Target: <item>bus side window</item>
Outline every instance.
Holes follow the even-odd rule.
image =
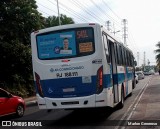
[[[134,58],[132,54],[131,53],[131,57],[132,67],[134,67]]]
[[[103,34],[103,40],[104,46],[106,57],[108,64],[110,62],[110,58],[108,46],[107,38],[105,34]]]
[[[133,68],[133,56],[130,52],[131,61],[131,65]]]
[[[120,54],[119,52],[120,55],[121,65],[124,65],[124,59],[122,51],[122,47],[123,46],[119,45],[119,50]]]
[[[130,66],[132,66],[132,59],[130,51],[129,54]]]
[[[116,46],[117,50],[117,54],[118,62],[119,65],[122,65],[121,54],[120,49],[120,45],[118,43]]]
[[[125,51],[125,53],[126,65],[127,67],[128,65],[128,61],[127,54],[127,50],[123,50]]]
[[[114,45],[114,50],[116,63],[119,64],[117,51],[117,46],[115,42]]]
[[[131,66],[131,62],[129,50],[127,56],[128,54],[128,58],[129,66]]]
[[[126,51],[127,62],[127,66],[130,66],[129,53],[127,49]]]
[[[123,61],[123,65],[126,65],[126,62],[125,51],[124,47],[122,47],[122,51]]]

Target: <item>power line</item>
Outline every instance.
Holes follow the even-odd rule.
[[[75,6],[77,6],[82,9],[82,10],[88,14],[92,17],[94,18],[101,23],[104,23],[104,20],[100,18],[99,18],[94,14],[86,9],[87,8],[83,8],[81,7],[86,7],[80,3],[75,2],[77,1],[72,0],[72,3],[75,4],[77,5]]]
[[[97,7],[100,13],[100,14],[97,15],[100,16],[101,14],[105,14],[106,13],[102,12],[101,11],[97,5],[91,0],[89,1],[96,7]],[[106,17],[102,17],[104,20],[105,18]],[[105,20],[105,21],[106,21],[107,20]]]
[[[119,17],[109,6],[104,0],[101,1],[103,2],[106,7],[107,5],[107,7],[117,18],[121,20],[122,18]]]
[[[65,12],[67,12],[78,19],[85,22],[87,22],[87,20],[78,16],[77,14],[74,13],[74,10],[72,10],[67,8],[68,10],[64,9],[62,7],[60,7],[62,10],[64,10]],[[46,0],[49,1],[52,4],[56,6],[56,4],[49,0]],[[60,5],[64,6],[62,3],[59,2]],[[69,12],[71,10],[72,13]],[[65,7],[66,8],[66,6]],[[69,11],[68,10],[69,10]],[[73,13],[73,14],[72,14]]]
[[[84,16],[79,14],[79,16],[76,12],[75,14],[75,10],[74,10],[70,8],[69,8],[60,2],[59,2],[61,6],[62,6],[68,10],[64,10],[62,7],[61,9],[63,9],[63,10],[68,12],[68,11],[72,12],[75,16],[79,17],[79,19],[83,19],[83,21],[88,22],[86,19],[88,18],[83,18]],[[55,1],[56,1],[57,0],[55,0]],[[70,12],[70,14],[71,14],[71,13]]]
[[[74,10],[70,8],[69,8],[60,2],[59,2],[61,6],[62,6],[68,10],[69,10],[73,13],[78,16],[75,12],[75,10]],[[83,18],[85,20],[89,18],[82,16],[84,15],[79,14],[79,16]]]
[[[88,6],[86,6],[87,4],[77,3],[80,5],[82,5],[80,6],[87,8],[84,10],[87,10],[90,14],[91,12],[91,15],[95,16],[95,17],[104,22],[107,20],[100,19],[102,18],[98,16],[94,13],[95,11],[94,12],[89,10],[88,8],[91,8]],[[90,0],[90,2],[91,2],[91,1]],[[88,4],[88,5],[89,5],[90,4]],[[98,13],[97,12],[97,14],[98,14]]]
[[[37,4],[53,12],[57,14],[57,12],[41,4],[37,2]]]
[[[38,8],[39,11],[49,16],[51,15],[47,13],[39,9]]]
[[[103,24],[104,22],[104,20],[100,18],[96,17],[98,16],[86,8],[84,8],[84,6],[79,2],[80,3],[76,2],[78,1],[72,0],[72,3],[81,9],[83,10],[81,11],[83,11],[92,17],[97,21],[98,21]]]
[[[77,3],[77,2],[73,0],[72,4],[74,1],[74,5],[75,5],[86,12],[91,16],[95,18],[96,20],[101,21],[99,22],[103,24],[103,20],[99,18],[98,19],[98,15],[97,17],[94,13],[91,13],[91,12],[87,10],[85,5],[81,4],[82,3]],[[67,9],[65,9],[61,7],[60,8],[65,11],[66,11],[70,14],[78,18],[78,19],[83,21],[88,22],[87,19],[88,18],[82,18],[85,17],[81,15],[77,15],[74,10],[69,8],[61,3],[60,4],[60,5],[66,8]],[[47,9],[55,13],[58,13],[53,10],[39,3],[37,3],[41,6],[42,6]],[[48,0],[50,3],[56,6],[56,4],[49,0]],[[95,3],[93,3],[93,1],[91,2],[94,4],[99,8],[100,9]],[[49,14],[43,11],[45,14],[49,15]],[[81,7],[85,7],[85,8],[83,8]],[[101,12],[103,11],[102,9]],[[113,20],[115,21],[114,18]],[[71,12],[73,13],[70,13]]]
[[[90,0],[92,4],[96,6],[99,10],[101,12],[107,16],[107,17],[113,21],[119,26],[119,23],[106,13],[104,13],[105,11],[98,6],[93,0]]]
[[[128,35],[128,40],[130,44],[131,45],[133,45],[131,46],[135,49],[133,50],[139,51],[137,47],[136,47],[134,43],[136,43],[132,41],[134,40],[131,40],[129,33]]]
[[[80,20],[87,22],[88,22],[87,19],[89,18],[87,18],[82,15],[77,15],[75,12],[75,10],[69,8],[63,4],[59,2],[61,6],[65,7],[67,9],[65,9],[61,7],[60,8],[65,11],[66,11],[70,14],[75,16],[76,17]],[[94,17],[94,19],[98,21],[102,24],[103,24],[105,20],[104,20],[100,18],[96,15],[93,13],[92,13],[85,8],[81,8],[84,7],[86,7],[81,4],[74,1],[72,3],[74,2],[74,6],[75,5],[80,8],[88,14],[93,17]],[[39,3],[38,4],[51,11],[52,11],[57,14],[58,13],[53,10]],[[48,0],[50,3],[56,6],[55,2],[54,4],[53,1],[49,0]],[[49,15],[48,13],[47,15]],[[80,5],[82,6],[79,6]]]

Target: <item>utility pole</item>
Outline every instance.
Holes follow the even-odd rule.
[[[138,51],[137,54],[137,64],[139,68],[139,56],[140,56]]]
[[[150,65],[150,62],[148,58],[148,65]]]
[[[106,22],[107,26],[107,30],[110,31],[111,29],[110,30],[111,22],[109,20]]]
[[[124,19],[122,21],[124,27],[123,28],[123,33],[124,45],[127,46],[127,43],[126,38],[128,37],[127,30],[127,21],[128,20]]]
[[[117,32],[121,32],[119,31],[121,30],[115,31],[115,27],[113,22],[113,28],[114,32],[113,30],[114,36]]]
[[[58,13],[59,25],[61,25],[60,17],[59,10],[59,5],[58,0],[57,1],[57,7]]]

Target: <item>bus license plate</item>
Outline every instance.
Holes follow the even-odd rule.
[[[63,89],[63,92],[74,92],[75,90],[75,88],[67,88]]]

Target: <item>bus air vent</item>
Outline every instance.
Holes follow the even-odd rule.
[[[61,102],[62,105],[70,105],[79,104],[79,101],[73,101],[69,102]]]

